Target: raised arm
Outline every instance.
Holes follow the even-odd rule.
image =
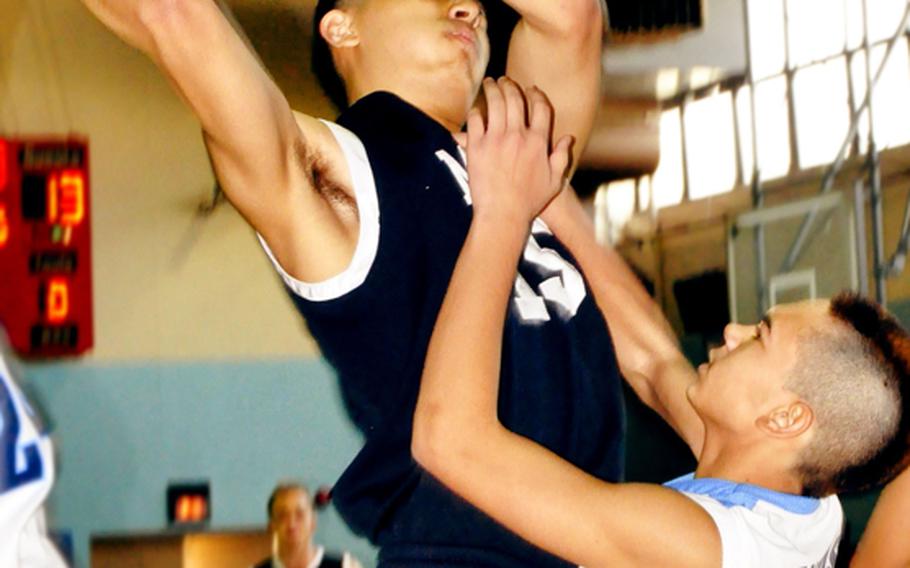
[[[910,566],[910,542],[905,538],[910,530],[910,519],[907,514],[910,509],[910,468],[895,478],[882,492],[877,502],[850,564],[851,568],[905,568]]]
[[[688,401],[686,390],[697,378],[696,372],[681,352],[675,334],[660,309],[616,250],[597,244],[592,221],[573,191],[563,191],[548,207],[542,216],[580,264],[600,310],[608,324],[619,364],[624,377],[643,402],[661,415],[690,447],[696,457],[700,456],[704,435],[704,425]]]
[[[532,217],[561,183],[561,171],[567,160],[567,146],[562,140],[548,159],[547,148],[549,118],[544,97],[536,91],[528,92],[532,128],[526,132],[521,96],[516,87],[503,83],[504,96],[488,81],[485,86],[491,116],[485,132],[477,113],[469,117],[468,160],[475,215],[431,338],[415,418],[412,449],[418,462],[450,488],[523,538],[569,561],[585,565],[719,566],[721,552],[719,534],[707,513],[686,497],[666,488],[643,485],[613,485],[594,478],[539,445],[504,428],[496,416],[504,315],[515,278],[514,268],[524,246]]]
[[[329,175],[337,177],[338,186],[350,187],[337,165],[338,150],[327,129],[313,118],[292,113],[287,101],[213,0],[83,0],[86,6],[120,37],[149,56],[164,72],[199,119],[222,188],[239,211],[264,236],[283,265],[297,277],[313,281],[332,274],[347,265],[346,251],[354,249],[356,229],[325,200],[314,185],[314,172],[318,163],[329,162]]]
[[[589,138],[600,97],[602,43],[606,10],[602,0],[504,0],[522,16],[513,33],[510,43],[506,71],[507,75],[526,88],[537,86],[547,94],[555,111],[554,139],[569,134],[575,137],[572,165],[576,163]]]

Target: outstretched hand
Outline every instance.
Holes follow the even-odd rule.
[[[492,216],[499,220],[528,223],[561,191],[565,184],[565,173],[569,163],[572,138],[568,136],[561,138],[550,150],[550,140],[552,128],[552,106],[544,93],[536,88],[529,89],[523,94],[519,86],[508,78],[502,78],[497,81],[486,79],[483,85],[487,108],[486,125],[480,112],[475,109],[469,115],[467,137],[468,171],[475,216]]]

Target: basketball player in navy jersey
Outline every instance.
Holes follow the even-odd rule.
[[[82,0],[115,33],[150,56],[170,78],[200,120],[218,178],[227,196],[256,231],[328,361],[336,368],[348,412],[365,437],[364,447],[334,487],[335,505],[350,526],[380,547],[380,566],[563,566],[562,562],[521,540],[437,483],[417,466],[410,455],[411,421],[429,336],[472,215],[465,163],[455,141],[478,92],[489,56],[486,15],[478,0],[322,0],[315,21],[323,64],[336,68],[342,106],[351,105],[334,124],[295,112],[211,0]],[[536,440],[597,477],[616,481],[622,476],[623,413],[617,368],[604,322],[573,259],[545,223],[561,219],[557,208],[539,219],[527,241],[513,289],[517,309],[506,325],[500,413],[509,427]],[[504,0],[522,16],[510,40],[507,74],[520,84],[544,88],[556,108],[555,132],[575,137],[574,153],[578,155],[588,138],[598,99],[604,12],[599,0]]]

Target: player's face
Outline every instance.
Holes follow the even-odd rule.
[[[799,341],[804,334],[834,323],[826,299],[779,306],[771,310],[761,323],[753,325],[729,324],[724,330],[724,345],[711,351],[710,362],[699,367],[697,382],[690,387],[688,395],[694,407],[706,422],[713,422],[737,431],[750,430],[758,418],[766,415],[775,409],[799,400],[797,395],[785,388],[790,374],[796,364]]]
[[[489,46],[486,16],[479,0],[362,0],[354,10],[355,23],[365,63],[370,72],[387,77],[399,76],[407,82],[424,78],[445,80],[434,84],[440,89],[459,88],[451,82],[467,82],[475,94],[482,78],[489,58]]]
[[[315,529],[315,516],[307,493],[298,489],[289,489],[281,492],[277,495],[273,504],[269,525],[270,529],[282,547],[294,548],[301,547],[308,543]]]

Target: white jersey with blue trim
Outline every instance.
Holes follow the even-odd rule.
[[[697,503],[713,518],[721,539],[723,568],[765,567],[792,568],[834,568],[844,521],[842,508],[836,494],[819,499],[777,492],[758,486],[711,478],[694,478],[693,473],[664,484],[670,488],[679,491]]]
[[[43,504],[52,487],[54,474],[51,439],[41,430],[40,423],[15,381],[10,367],[0,351],[0,534],[0,568],[52,568],[65,566],[65,562],[47,536]]]

